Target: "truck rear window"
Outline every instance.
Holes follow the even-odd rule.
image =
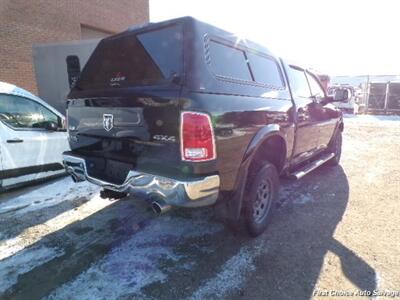
[[[130,33],[120,36],[112,37],[101,41],[95,50],[84,68],[78,81],[76,87],[82,89],[90,89],[114,87],[124,87],[134,85],[147,85],[160,83],[173,77],[181,73],[183,55],[182,52],[182,25],[175,24],[167,27],[136,34]]]

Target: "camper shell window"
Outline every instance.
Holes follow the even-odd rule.
[[[245,53],[243,50],[226,45],[217,41],[211,40],[209,44],[209,48],[212,68],[215,75],[220,76],[236,79],[250,81],[252,80],[251,74],[249,70]]]
[[[206,46],[207,51],[206,55],[209,59],[208,63],[210,66],[212,73],[219,79],[259,86],[263,86],[275,89],[284,89],[285,85],[283,79],[279,64],[274,58],[262,53],[256,52],[255,50],[249,49],[240,45],[232,45],[227,41],[225,42],[213,37],[213,38],[206,40],[207,45]]]
[[[183,59],[182,38],[182,24],[173,24],[173,25],[137,33],[133,32],[129,32],[102,40],[97,47],[87,63],[77,83],[76,88],[85,89],[117,87],[123,87],[135,85],[145,85],[160,84],[172,79],[175,76],[179,76],[182,72]]]
[[[259,54],[256,54],[251,52],[247,52],[247,54],[250,64],[251,69],[254,76],[254,80],[259,83],[283,89],[284,85],[281,73],[279,67],[278,63],[276,62],[274,58]]]

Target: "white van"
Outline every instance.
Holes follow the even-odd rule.
[[[62,174],[64,170],[62,163],[62,153],[69,149],[64,116],[45,102],[39,98],[25,90],[8,83],[0,82],[0,188],[3,189],[12,187],[21,183],[30,182],[47,177]]]

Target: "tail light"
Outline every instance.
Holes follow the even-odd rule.
[[[183,112],[181,115],[181,150],[182,160],[187,161],[203,161],[212,160],[216,158],[215,142],[212,124],[209,115],[203,113],[193,112]]]

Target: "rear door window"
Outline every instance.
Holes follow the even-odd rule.
[[[275,87],[282,88],[284,85],[282,79],[281,73],[278,65],[276,61],[272,58],[251,53],[252,52],[246,52],[250,63],[250,66],[254,76],[254,80],[259,83]]]
[[[246,59],[245,52],[240,49],[236,48],[211,40],[209,43],[209,49],[211,62],[210,62],[212,70],[215,75],[235,79],[243,80],[248,81],[252,81],[252,79]]]
[[[86,65],[76,86],[82,89],[92,88],[121,87],[135,85],[144,85],[157,84],[170,79],[175,75],[179,75],[182,71],[183,60],[182,45],[182,26],[177,24],[165,27],[154,29],[154,30],[136,34],[132,33],[127,33],[123,35],[109,38],[101,41]]]

